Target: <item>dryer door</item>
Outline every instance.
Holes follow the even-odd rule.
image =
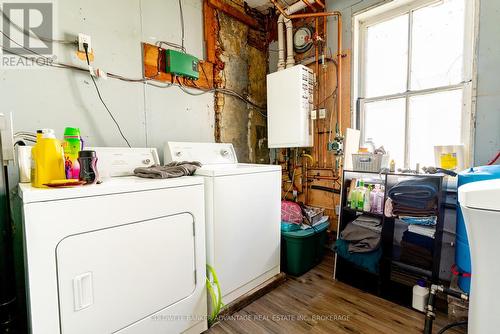
[[[86,333],[113,333],[150,316],[154,313],[191,295],[195,289],[195,258],[194,223],[192,215],[185,213],[120,226],[71,236],[62,240],[56,250],[61,329],[63,334]]]

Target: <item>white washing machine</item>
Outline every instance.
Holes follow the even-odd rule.
[[[107,334],[112,333],[129,334],[202,333],[207,327],[206,314],[205,257],[204,179],[200,177],[187,177],[163,180],[142,179],[134,176],[108,177],[102,184],[62,189],[36,189],[27,184],[20,184],[20,196],[23,202],[24,237],[27,298],[30,332],[37,334]],[[101,161],[97,166],[106,166],[111,170],[102,170],[107,176],[129,174],[136,166],[147,165],[158,162],[156,149],[95,149]]]
[[[274,165],[248,164],[238,163],[235,151],[232,144],[212,143],[192,143],[168,142],[165,149],[165,162],[176,161],[200,161],[203,166],[195,173],[205,177],[207,263],[214,267],[220,282],[223,302],[227,305],[239,297],[276,275],[280,272],[281,167]]]
[[[498,285],[500,274],[500,269],[498,257],[500,253],[500,179],[470,183],[459,187],[459,201],[464,217],[470,247],[472,271],[470,297],[468,327],[468,333],[494,334],[499,333],[500,325],[500,292]]]

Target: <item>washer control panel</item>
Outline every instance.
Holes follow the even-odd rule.
[[[228,143],[202,143],[180,142],[167,142],[164,149],[164,164],[174,161],[196,161],[200,162],[204,165],[211,164],[233,164],[238,163],[236,153],[232,144]]]

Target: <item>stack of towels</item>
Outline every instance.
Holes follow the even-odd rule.
[[[431,237],[417,233],[408,230],[403,233],[401,244],[401,250],[400,261],[423,269],[430,270],[432,269],[433,259],[434,241],[433,237]]]
[[[421,217],[402,216],[399,220],[409,225],[407,231],[403,232],[403,237],[401,243],[401,253],[400,260],[405,263],[419,267],[424,269],[431,270],[433,262],[434,239],[436,230],[437,216]]]
[[[371,272],[378,273],[378,267],[382,252],[380,245],[382,227],[380,218],[366,216],[362,215],[352,222],[348,224],[340,234],[340,238],[336,242],[336,251],[339,256]]]
[[[433,180],[428,178],[409,178],[411,179],[406,179],[396,184],[389,190],[388,195],[392,203],[392,214],[396,216],[410,216],[419,217],[434,216],[438,214],[437,205],[437,196],[438,190],[437,186]]]

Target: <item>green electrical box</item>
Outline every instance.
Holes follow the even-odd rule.
[[[168,49],[165,50],[166,60],[166,73],[170,73],[177,76],[185,77],[191,79],[199,79],[199,68],[198,70],[199,61],[197,57],[181,52],[174,50]]]

